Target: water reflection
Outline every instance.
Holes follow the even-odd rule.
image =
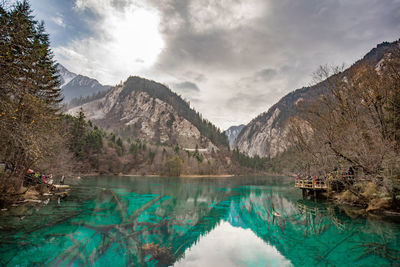
[[[24,211],[28,215],[22,222],[15,219],[16,215],[11,212],[0,218],[0,265],[55,265],[128,266],[136,265],[159,266],[258,266],[286,266],[344,265],[353,264],[367,266],[371,264],[382,266],[399,263],[400,229],[398,224],[366,219],[353,212],[343,210],[326,203],[317,203],[301,199],[300,193],[295,190],[289,181],[281,178],[211,179],[146,178],[100,177],[84,180],[74,186],[73,194],[64,202],[52,201],[43,209]]]
[[[250,229],[244,229],[240,227],[235,227],[230,223],[226,221],[221,221],[209,234],[201,238],[198,243],[185,252],[185,257],[177,262],[174,266],[180,267],[181,266],[291,266],[290,262],[283,256],[272,246],[267,244],[253,233]]]

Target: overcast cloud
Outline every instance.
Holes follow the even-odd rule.
[[[51,35],[52,45],[57,60],[71,71],[93,77],[105,84],[115,84],[131,75],[138,75],[164,83],[190,101],[193,107],[222,129],[243,123],[247,123],[258,114],[265,111],[287,93],[310,83],[313,71],[321,64],[344,64],[351,65],[379,43],[400,39],[400,0],[178,0],[30,0],[38,18],[44,20]]]

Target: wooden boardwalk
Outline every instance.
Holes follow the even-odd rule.
[[[295,187],[298,188],[302,189],[319,190],[327,190],[328,188],[328,183],[324,182],[326,181],[318,180],[301,179],[295,181]]]
[[[315,199],[316,198],[317,198],[320,192],[323,192],[328,190],[328,183],[324,181],[326,180],[316,179],[298,179],[300,180],[295,180],[295,187],[298,188],[302,189],[302,191],[303,197],[307,197],[309,195],[313,195]]]
[[[352,184],[357,181],[357,177],[352,172],[351,174],[344,172],[335,171],[335,172],[328,173],[324,179],[317,178],[311,179],[300,179],[296,178],[295,183],[296,188],[302,189],[303,193],[303,198],[310,195],[314,195],[314,197],[318,197],[321,192],[327,192],[334,191],[339,192],[343,190],[347,184]]]

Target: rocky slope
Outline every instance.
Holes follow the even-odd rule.
[[[232,126],[230,127],[224,132],[228,138],[229,142],[229,145],[232,150],[234,142],[235,141],[237,137],[245,126],[246,125],[242,124],[238,126]]]
[[[64,101],[68,102],[75,98],[80,98],[90,96],[99,92],[104,91],[110,89],[110,86],[100,84],[96,79],[90,78],[86,76],[76,74],[68,70],[60,64],[58,64],[57,67],[61,82],[60,87],[62,90],[64,97]]]
[[[87,118],[97,125],[106,130],[110,130],[124,137],[144,139],[149,142],[162,144],[175,145],[185,148],[193,149],[197,147],[211,151],[219,146],[227,145],[226,137],[214,126],[210,123],[202,119],[199,114],[189,107],[189,104],[184,101],[177,95],[164,86],[158,83],[137,77],[130,77],[124,84],[113,88],[102,97],[68,110],[67,113],[74,115],[82,108]]]
[[[325,81],[310,87],[304,87],[294,91],[283,97],[279,102],[274,105],[266,112],[259,115],[243,128],[233,145],[233,147],[250,156],[273,157],[287,149],[289,145],[286,139],[288,131],[288,119],[298,114],[298,107],[300,102],[312,100],[321,95],[327,93]],[[384,42],[373,49],[360,60],[341,74],[345,76],[352,68],[358,64],[369,64],[374,66],[378,66],[380,62],[386,54],[399,47],[399,41],[390,43]]]

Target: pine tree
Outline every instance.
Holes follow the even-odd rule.
[[[72,125],[70,129],[70,143],[69,145],[71,150],[75,155],[77,157],[81,159],[85,157],[85,143],[86,130],[87,124],[85,120],[85,115],[81,107],[77,119],[74,120]]]
[[[55,62],[49,46],[49,38],[45,31],[44,24],[36,21],[32,15],[32,11],[27,1],[15,3],[11,9],[7,9],[0,2],[0,136],[0,159],[6,162],[12,169],[11,177],[15,178],[20,181],[27,168],[51,152],[50,145],[55,141],[54,134],[58,118],[56,113],[59,104],[62,100]]]

